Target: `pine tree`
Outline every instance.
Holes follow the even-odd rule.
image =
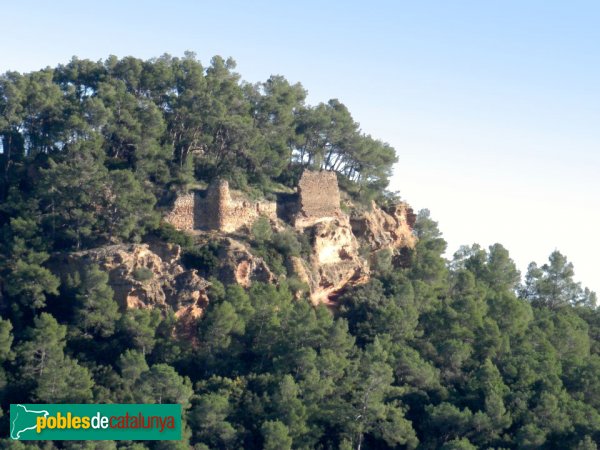
[[[118,305],[113,299],[113,290],[108,284],[108,274],[104,272],[96,265],[85,266],[80,273],[76,273],[68,282],[74,294],[75,305],[74,312],[74,323],[82,332],[86,336],[93,336],[108,337],[114,333],[116,324],[120,317]]]

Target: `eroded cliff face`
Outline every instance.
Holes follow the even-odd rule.
[[[109,275],[109,283],[114,292],[114,298],[122,309],[141,308],[156,308],[165,312],[171,308],[182,322],[193,321],[199,317],[208,302],[206,291],[209,283],[194,270],[187,270],[181,263],[181,247],[171,244],[130,244],[109,246],[70,254],[59,266],[65,274],[79,270],[84,264],[96,264]]]
[[[397,254],[401,249],[414,247],[416,240],[412,233],[415,217],[408,205],[403,203],[384,209],[374,204],[369,210],[347,214],[338,209],[326,218],[304,214],[301,227],[287,228],[283,222],[272,224],[276,230],[286,229],[310,235],[311,251],[308,257],[291,256],[286,262],[289,276],[295,276],[308,286],[311,303],[335,306],[337,296],[347,287],[368,281],[371,273],[370,256],[386,248]],[[197,319],[201,316],[209,301],[207,290],[210,283],[195,270],[186,268],[182,262],[182,249],[170,243],[144,244],[115,245],[69,254],[58,266],[65,272],[77,271],[83,264],[94,263],[109,274],[109,282],[122,309],[141,308],[154,308],[166,312],[172,309],[179,320],[179,334],[193,336]],[[213,231],[199,236],[199,247],[209,242],[218,242],[218,258],[217,277],[222,283],[237,283],[248,289],[254,282],[278,283],[278,279],[263,258],[255,255],[243,235],[228,234],[222,231]]]
[[[388,249],[393,251],[405,247],[412,248],[416,243],[416,239],[412,231],[416,217],[409,205],[405,203],[400,203],[384,209],[380,207],[373,202],[371,206],[371,210],[356,214],[351,215],[350,221],[354,235],[366,243],[372,252],[385,249]]]
[[[400,249],[414,247],[416,240],[412,232],[415,217],[410,207],[403,203],[383,210],[373,202],[370,211],[355,212],[350,216],[340,211],[337,212],[337,218],[319,219],[313,222],[303,221],[304,231],[312,233],[312,254],[308,261],[303,261],[296,257],[289,265],[293,274],[309,285],[311,301],[315,304],[324,303],[333,305],[338,294],[347,287],[368,281],[370,276],[370,257],[379,251],[386,249],[396,254]]]
[[[209,270],[224,284],[235,283],[247,288],[254,282],[278,283],[278,278],[264,260],[253,252],[250,236],[253,223],[261,217],[267,219],[275,231],[302,234],[310,239],[310,254],[303,253],[304,257],[290,256],[285,262],[289,276],[294,276],[308,285],[308,294],[313,304],[335,305],[338,294],[350,286],[368,281],[372,270],[370,265],[378,251],[387,250],[397,256],[402,249],[414,247],[416,240],[412,231],[415,219],[412,209],[405,202],[383,208],[373,202],[370,208],[357,208],[345,199],[346,208],[341,208],[341,196],[335,172],[306,171],[302,175],[295,194],[288,195],[284,201],[252,201],[239,192],[230,192],[228,182],[215,179],[203,195],[197,192],[177,198],[172,210],[165,217],[165,221],[179,229],[193,234],[199,247],[212,243],[218,244],[217,265]],[[181,248],[175,245],[157,243],[110,246],[69,255],[69,262],[74,270],[84,262],[93,262],[109,273],[110,283],[115,293],[115,298],[122,308],[157,308],[164,311],[172,309],[181,322],[192,325],[202,313],[209,300],[207,293],[208,282],[194,270],[186,269],[181,260]]]
[[[359,256],[360,244],[352,232],[351,226],[347,216],[341,216],[340,218],[316,223],[311,231],[313,233],[312,254],[306,266],[306,270],[308,274],[311,300],[314,304],[324,303],[331,304],[334,300],[337,293],[350,284],[354,284],[368,280],[369,270],[368,262]]]

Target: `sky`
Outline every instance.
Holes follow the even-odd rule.
[[[600,251],[600,81],[600,3],[593,1],[512,0],[466,1],[311,1],[294,2],[238,1],[67,1],[55,2],[23,0],[2,4],[2,37],[0,41],[0,73],[10,70],[25,72],[68,62],[73,55],[98,61],[110,55],[150,58],[166,53],[181,57],[186,50],[193,51],[206,66],[214,54],[236,59],[238,71],[246,81],[259,82],[276,73],[301,84],[308,90],[311,105],[336,97],[345,104],[366,133],[393,145],[399,158],[391,185],[416,210],[428,208],[449,244],[449,258],[460,245],[478,243],[485,247],[498,242],[505,246],[523,273],[531,260],[543,264],[553,250],[559,250],[573,262],[577,280],[600,293],[599,259]]]

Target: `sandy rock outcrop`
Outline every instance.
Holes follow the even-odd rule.
[[[416,217],[409,205],[405,203],[400,203],[387,208],[381,208],[373,202],[371,210],[353,214],[350,220],[353,234],[362,241],[367,244],[372,252],[384,249],[389,249],[393,251],[404,247],[412,248],[416,243],[416,239],[412,231]]]
[[[315,304],[325,303],[330,305],[342,289],[350,285],[365,282],[368,278],[369,270],[368,263],[359,256],[359,243],[353,234],[348,218],[342,215],[340,218],[315,224],[309,232],[313,234],[312,245],[312,254],[309,261],[305,262],[298,257],[290,264],[293,274],[309,285],[311,301]]]
[[[290,230],[309,236],[310,255],[288,257],[286,262],[289,274],[307,285],[312,304],[335,305],[337,296],[347,288],[369,281],[371,256],[387,248],[393,252],[395,264],[401,260],[402,250],[414,247],[416,239],[412,232],[416,216],[406,203],[383,208],[373,203],[369,211],[353,209],[350,216],[339,208],[339,193],[333,176],[308,173],[301,182],[299,219]],[[196,323],[208,304],[207,288],[211,284],[194,270],[187,269],[181,261],[182,251],[176,244],[156,243],[114,245],[63,255],[56,265],[65,275],[80,269],[85,263],[94,263],[109,274],[109,283],[114,291],[115,299],[123,309],[140,308],[153,308],[166,312],[173,309],[178,320],[177,334],[195,339]],[[236,283],[246,288],[256,282],[277,283],[279,279],[270,269],[264,259],[254,254],[249,244],[240,236],[232,236],[219,229],[196,233],[199,245],[217,242],[217,272],[213,272],[223,284]],[[332,191],[327,199],[314,197],[327,188]],[[284,222],[278,225],[286,230]],[[185,206],[191,208],[191,200]]]
[[[192,320],[198,318],[208,303],[207,290],[209,283],[197,274],[196,270],[186,270],[180,262],[181,247],[171,244],[158,244],[154,245],[144,244],[124,244],[105,247],[69,254],[66,263],[61,265],[68,273],[77,270],[83,265],[90,263],[96,264],[109,275],[109,283],[114,292],[114,298],[123,309],[138,308],[157,308],[164,311],[172,308],[178,318],[185,320]]]
[[[315,304],[323,303],[333,304],[337,295],[346,287],[366,282],[370,275],[369,256],[380,250],[388,249],[395,253],[402,249],[411,248],[417,243],[412,231],[416,217],[411,209],[405,202],[384,209],[373,203],[369,211],[354,213],[351,217],[341,212],[337,212],[337,218],[319,221],[306,229],[313,235],[312,253],[310,260],[306,262],[298,258],[289,265],[292,273],[310,286],[310,299]]]
[[[262,258],[254,255],[250,251],[247,246],[238,241],[229,238],[221,239],[221,244],[218,257],[221,262],[221,266],[219,272],[219,280],[225,283],[236,283],[247,288],[255,281],[269,283],[275,282],[276,278]]]

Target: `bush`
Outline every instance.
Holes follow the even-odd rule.
[[[282,232],[274,234],[272,242],[276,250],[278,250],[284,257],[295,256],[299,256],[302,250],[302,246],[294,232],[286,230]]]
[[[301,255],[305,258],[309,258],[313,251],[314,235],[305,233],[303,233],[296,236],[301,246]],[[314,228],[313,231],[314,233]]]
[[[261,217],[257,220],[256,220],[252,226],[251,231],[254,240],[259,244],[270,241],[273,234],[270,223],[268,219],[264,217]]]
[[[153,278],[154,274],[149,268],[144,267],[140,267],[135,269],[132,274],[134,279],[141,282],[147,281]]]
[[[278,276],[287,274],[287,272],[282,256],[274,250],[270,249],[267,253],[265,258],[264,258],[267,265],[271,270],[274,274]]]
[[[402,198],[399,191],[392,191],[384,190],[380,195],[380,196],[377,200],[380,205],[384,207],[388,206],[392,206],[396,205],[402,201]]]
[[[310,292],[310,288],[308,284],[296,276],[293,275],[287,278],[288,286],[291,292],[295,294],[302,293],[304,297],[307,297]]]
[[[209,299],[211,303],[219,303],[225,300],[226,296],[226,289],[224,285],[218,279],[214,277],[210,277],[208,281],[210,282],[207,292]]]
[[[172,225],[165,222],[161,222],[159,226],[154,230],[154,234],[162,240],[167,242],[181,246],[183,248],[188,248],[193,246],[194,240],[192,236],[184,232],[177,229]]]
[[[199,271],[202,276],[209,276],[214,274],[219,265],[219,261],[218,256],[219,248],[218,244],[210,242],[206,245],[189,249],[182,254],[181,261],[187,269],[195,269]]]
[[[271,271],[276,275],[283,275],[287,273],[284,262],[283,257],[276,249],[271,246],[268,246],[261,244],[253,246],[253,254],[264,259],[264,261]]]
[[[393,268],[392,259],[393,255],[391,249],[382,249],[373,254],[372,261],[373,269],[380,274],[384,274],[390,272]]]

